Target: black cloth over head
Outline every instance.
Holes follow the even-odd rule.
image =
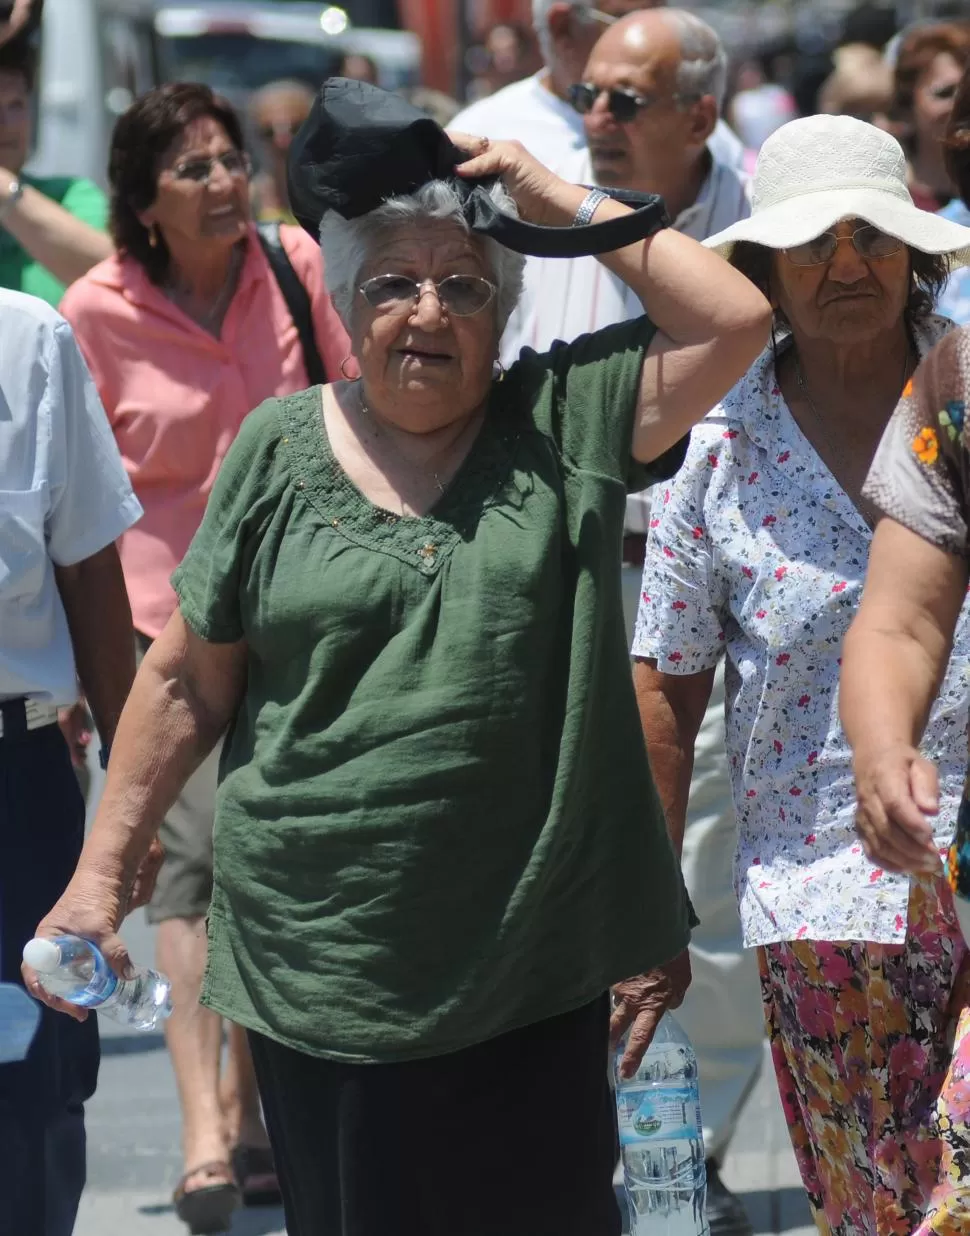
[[[289,151],[288,179],[291,207],[300,224],[317,239],[322,216],[331,209],[348,220],[367,214],[388,198],[410,194],[432,180],[446,180],[454,186],[470,228],[520,253],[544,257],[574,257],[604,253],[637,242],[668,224],[663,202],[659,196],[604,189],[608,195],[634,208],[631,215],[578,227],[553,227],[531,224],[500,212],[487,194],[493,179],[469,180],[455,175],[454,168],[468,158],[433,119],[399,96],[358,80],[331,78],[321,87],[309,116],[293,140]]]

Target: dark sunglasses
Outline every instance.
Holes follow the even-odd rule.
[[[582,115],[590,113],[600,96],[605,94],[607,98],[607,109],[618,123],[631,123],[640,111],[663,101],[658,97],[638,94],[634,91],[622,88],[603,90],[590,83],[577,83],[569,87],[567,94],[568,99],[573,108]],[[698,96],[676,94],[670,97],[673,102],[682,102],[695,101]]]
[[[287,136],[291,138],[297,134],[302,126],[302,121],[294,120],[287,123],[261,126],[257,130],[259,138],[264,141],[270,142],[280,137]]]
[[[841,238],[832,232],[826,232],[808,242],[784,250],[789,261],[795,266],[811,266],[825,264],[834,256],[841,240],[850,240],[859,255],[866,260],[876,260],[894,255],[903,248],[903,242],[873,226],[867,224],[857,228],[850,236]]]

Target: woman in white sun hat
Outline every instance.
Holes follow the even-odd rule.
[[[952,1236],[970,1145],[970,1036],[953,1038],[960,1013],[970,1002],[970,967],[936,852],[949,842],[952,813],[919,858],[920,874],[912,879],[869,864],[854,828],[855,794],[850,751],[839,721],[837,696],[842,641],[862,594],[875,514],[861,488],[881,435],[919,360],[951,327],[932,313],[933,300],[950,267],[970,263],[970,230],[916,209],[907,190],[904,151],[888,134],[851,117],[816,116],[781,127],[763,146],[753,184],[752,216],[708,240],[767,293],[776,313],[771,347],[695,431],[685,465],[655,501],[634,650],[639,700],[656,780],[666,807],[686,795],[695,740],[719,659],[726,655],[727,743],[739,829],[736,876],[745,944],[758,950],[766,1018],[776,1073],[801,1173],[820,1232],[834,1236]],[[970,670],[970,624],[965,612],[958,625],[953,658],[926,730],[926,749],[940,768],[941,798],[956,811],[966,768],[966,683]]]

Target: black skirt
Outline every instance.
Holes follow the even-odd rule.
[[[619,1236],[622,1224],[611,1181],[616,1158],[614,1104],[607,1077],[609,999],[605,996],[590,1005],[446,1056],[399,1064],[353,1065],[311,1057],[253,1032],[249,1037],[284,1201],[288,1236]]]

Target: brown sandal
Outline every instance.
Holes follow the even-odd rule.
[[[231,1225],[232,1215],[240,1203],[240,1191],[234,1180],[231,1165],[223,1161],[213,1161],[195,1167],[184,1174],[173,1192],[173,1202],[177,1216],[188,1226],[191,1236],[211,1236],[228,1231]],[[185,1185],[190,1178],[201,1173],[218,1174],[224,1178],[212,1184],[186,1191]]]
[[[245,1206],[280,1206],[282,1199],[271,1149],[267,1147],[257,1147],[240,1143],[235,1146],[231,1153],[231,1163]]]

